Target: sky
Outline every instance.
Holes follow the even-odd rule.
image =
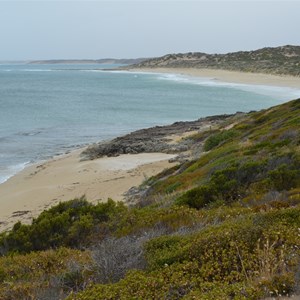
[[[108,1],[57,1],[48,1],[44,0],[32,1],[21,0],[17,1],[12,0],[6,1],[0,0],[0,60],[78,59],[121,58],[153,57],[173,53],[197,52],[216,53],[224,53],[242,50],[253,50],[264,47],[274,47],[288,44],[300,45],[300,20],[299,16],[300,8],[300,1],[270,1],[248,1],[244,0],[236,1],[191,1],[187,0],[177,1],[166,0]]]

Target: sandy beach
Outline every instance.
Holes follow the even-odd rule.
[[[250,73],[231,71],[224,70],[206,69],[179,68],[178,68],[149,68],[145,69],[132,69],[129,71],[140,72],[168,73],[186,75],[190,76],[208,78],[224,82],[246,84],[263,85],[267,85],[283,87],[300,88],[300,77],[288,76],[280,76],[267,74],[255,73]]]
[[[93,144],[88,147],[81,148],[64,155],[57,156],[47,161],[28,166],[23,170],[0,185],[0,232],[10,229],[18,221],[27,224],[44,210],[60,202],[78,198],[85,195],[88,201],[92,202],[105,201],[110,198],[116,201],[125,201],[125,194],[130,188],[139,186],[148,178],[157,174],[167,168],[174,166],[177,162],[169,162],[170,159],[174,158],[179,154],[165,154],[158,151],[150,153],[144,152],[136,154],[125,154],[115,153],[115,156],[92,157],[82,153],[97,146],[97,144]],[[172,149],[181,143],[188,136],[202,130],[206,130],[218,124],[217,119],[187,122],[180,122],[176,124],[146,129],[129,134],[130,138],[123,135],[125,148],[140,143],[141,139],[153,141],[152,146],[159,145],[166,140]],[[108,144],[114,143],[112,139]]]
[[[105,201],[109,198],[119,201],[124,200],[124,193],[132,187],[140,184],[147,178],[175,164],[167,161],[176,155],[159,153],[145,153],[129,155],[121,155],[117,157],[106,157],[90,161],[80,161],[80,155],[82,149],[64,155],[60,156],[46,162],[30,166],[0,185],[0,231],[11,228],[13,224],[20,220],[24,223],[28,223],[41,212],[45,209],[61,201],[73,199],[85,195],[89,201],[94,202],[101,201]]]

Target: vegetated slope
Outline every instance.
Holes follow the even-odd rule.
[[[83,198],[60,204],[46,211],[29,226],[17,223],[11,232],[0,235],[1,250],[4,255],[0,260],[0,299],[41,299],[62,299],[69,294],[68,299],[250,299],[261,299],[272,296],[299,294],[300,244],[300,99],[265,110],[247,114],[238,121],[235,117],[228,118],[216,129],[202,132],[191,137],[195,147],[203,148],[202,154],[191,161],[183,163],[147,180],[140,188],[143,192],[138,205],[131,207],[109,201],[105,204],[92,205]],[[56,250],[36,251],[50,248],[59,248]],[[40,267],[36,270],[33,262],[37,262]],[[77,249],[60,249],[61,246]],[[72,259],[67,259],[68,252]]]
[[[259,49],[254,51],[242,51],[224,54],[210,54],[198,52],[193,52],[182,54],[170,54],[157,58],[150,59],[134,65],[130,66],[130,68],[196,68],[221,69],[235,71],[259,73],[265,73],[281,75],[285,75],[300,76],[300,46],[287,45],[286,46],[271,48],[271,47]]]

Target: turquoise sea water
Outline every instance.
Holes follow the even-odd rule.
[[[17,65],[1,64],[0,69],[0,184],[22,169],[26,164],[49,158],[85,144],[112,138],[140,128],[166,124],[181,120],[193,120],[204,116],[242,111],[256,110],[278,104],[294,98],[300,95],[300,91],[294,89],[221,83],[209,78],[196,78],[171,74],[159,74],[119,72],[108,72],[94,69],[113,67],[106,65]]]

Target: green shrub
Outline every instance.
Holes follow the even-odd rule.
[[[6,300],[23,299],[59,299],[63,298],[62,290],[66,290],[70,293],[70,288],[76,290],[82,282],[88,282],[91,278],[91,274],[81,272],[81,281],[76,271],[85,269],[91,262],[91,258],[88,251],[73,250],[65,248],[61,248],[56,250],[50,250],[38,252],[33,252],[24,255],[16,254],[10,256],[0,257],[0,271],[3,281],[0,280],[0,299]],[[74,268],[76,265],[76,270]]]
[[[120,213],[126,214],[127,208],[121,203],[116,203],[110,199],[105,203],[100,203],[93,205],[83,198],[80,198],[60,203],[57,205],[45,211],[36,219],[34,219],[31,225],[24,225],[19,222],[14,225],[13,229],[9,232],[5,233],[0,236],[0,245],[2,252],[9,253],[17,252],[22,253],[39,250],[45,250],[51,248],[57,248],[61,246],[77,247],[81,247],[88,244],[91,233],[102,224],[107,224],[107,227],[109,222],[118,217]]]
[[[174,182],[174,183],[166,187],[165,192],[167,193],[171,193],[181,186],[183,184],[180,182]]]
[[[300,169],[294,169],[294,165],[288,166],[287,164],[283,164],[274,170],[271,170],[268,174],[269,181],[272,188],[274,188],[279,191],[286,190],[288,190],[294,187],[296,187],[297,181],[299,180],[300,176]]]
[[[5,279],[6,277],[6,273],[4,269],[0,268],[0,283],[2,283]]]
[[[176,200],[177,205],[187,205],[192,208],[200,209],[206,206],[213,201],[214,201],[214,193],[211,187],[209,186],[204,185],[190,190],[185,193]]]
[[[148,264],[149,269],[155,269],[163,267],[172,265],[174,263],[179,262],[184,260],[183,252],[184,250],[184,245],[185,239],[181,236],[163,236],[152,240],[147,243],[145,247],[146,257]]]
[[[232,129],[230,130],[224,130],[218,133],[212,135],[208,137],[204,144],[204,150],[207,151],[208,151],[216,147],[223,142],[235,137],[239,134],[237,130]]]

